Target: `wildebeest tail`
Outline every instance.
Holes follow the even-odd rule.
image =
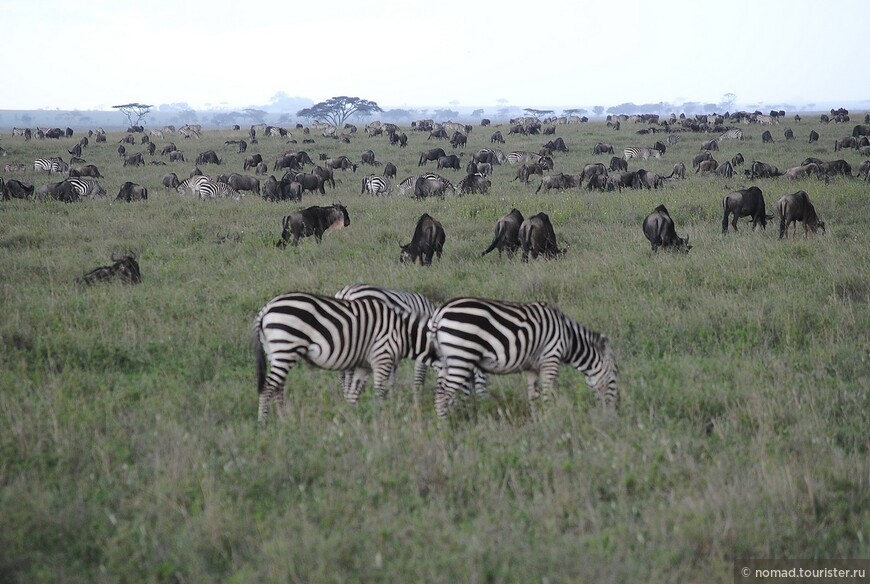
[[[779,208],[780,214],[779,237],[781,240],[784,236],[786,231],[786,224],[785,209],[783,205]]]
[[[483,256],[495,249],[504,238],[504,227],[501,221],[496,224],[494,236],[492,241],[488,248],[482,252],[481,256]]]
[[[723,199],[722,203],[723,209],[723,213],[722,226],[723,232],[726,232],[728,227],[728,218],[729,214],[728,203],[728,196],[726,195]]]

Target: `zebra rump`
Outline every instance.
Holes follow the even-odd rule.
[[[604,335],[590,330],[568,317],[557,307],[542,303],[516,303],[466,297],[452,299],[435,311],[429,323],[430,339],[441,363],[436,390],[435,404],[437,416],[444,418],[457,392],[468,386],[475,369],[494,374],[526,373],[528,382],[527,391],[530,400],[536,400],[543,389],[544,395],[553,388],[561,363],[568,363],[583,373],[597,400],[608,406],[618,406],[619,394],[617,382],[618,370],[608,339]]]

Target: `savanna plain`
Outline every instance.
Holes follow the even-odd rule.
[[[359,131],[348,144],[293,130],[293,138],[262,137],[246,154],[260,152],[271,168],[278,152],[298,148],[357,160],[371,148],[381,165],[336,173],[337,185],[325,195],[305,193],[302,203],[270,203],[251,193],[240,200],[203,201],[161,187],[165,172],[188,176],[197,153],[214,148],[223,162],[201,167],[207,174],[241,172],[244,155],[226,140],[247,139],[247,131],[207,130],[198,141],[167,134],[144,167],[124,168],[116,150],[123,132],[111,132],[105,145],[91,141],[81,156],[99,168],[109,197],[69,204],[42,200],[4,200],[0,209],[0,582],[706,582],[730,582],[737,558],[870,558],[870,184],[854,178],[749,181],[740,166],[732,179],[695,175],[690,162],[708,136],[683,132],[662,158],[628,163],[666,175],[681,160],[689,175],[655,190],[534,192],[541,177],[515,182],[516,166],[495,166],[489,193],[421,200],[360,194],[361,177],[394,161],[400,180],[417,172],[422,149],[451,146],[404,127],[409,139],[405,150]],[[609,336],[620,368],[621,408],[615,413],[598,406],[579,372],[563,366],[553,398],[533,417],[522,375],[491,377],[491,397],[463,404],[439,421],[433,407],[434,371],[418,396],[412,390],[413,363],[404,361],[386,401],[367,390],[358,406],[345,404],[336,373],[303,366],[289,374],[285,414],[259,428],[250,331],[255,313],[273,296],[292,289],[331,295],[351,282],[421,291],[438,303],[460,295],[555,303],[576,320]],[[863,162],[854,150],[834,152],[834,139],[850,135],[853,124],[822,124],[810,116],[769,127],[742,125],[744,141],[722,141],[718,161],[742,154],[786,169],[810,157]],[[781,195],[806,190],[827,227],[826,234],[778,239],[778,217],[756,232],[743,218],[736,233],[722,234],[722,196],[752,183],[762,189],[770,214]],[[527,216],[546,211],[566,254],[554,261],[482,256],[498,219],[515,207]],[[555,172],[578,173],[587,162],[610,162],[610,155],[592,155],[595,143],[648,147],[666,135],[638,135],[643,126],[624,122],[618,132],[599,121],[555,128],[571,152],[555,154]],[[295,247],[277,248],[282,216],[303,207],[340,201],[348,208],[351,224]],[[5,132],[0,143],[26,171],[2,175],[39,185],[61,179],[32,171],[35,157],[64,155],[86,133],[82,127],[71,138],[27,141]],[[441,221],[447,234],[444,255],[429,268],[398,263],[399,251],[424,211]],[[662,202],[693,247],[689,253],[652,252],[641,230],[642,219]],[[126,250],[136,252],[143,283],[79,286],[75,278]],[[481,147],[536,151],[553,136],[522,136],[474,125],[462,161]],[[113,200],[121,184],[129,180],[149,188],[148,200],[132,204]],[[187,163],[150,165],[170,139],[186,152]],[[506,145],[489,144],[494,130],[505,133]],[[455,185],[465,172],[441,170]],[[807,144],[810,129],[820,132],[820,142]],[[761,143],[766,128],[777,142]],[[781,138],[788,125],[797,140]]]

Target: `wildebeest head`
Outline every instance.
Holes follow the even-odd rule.
[[[134,253],[130,252],[126,252],[119,255],[112,254],[113,265],[107,266],[103,266],[93,269],[77,280],[79,284],[91,285],[96,283],[116,280],[125,284],[137,284],[141,282],[141,278],[140,269]]]

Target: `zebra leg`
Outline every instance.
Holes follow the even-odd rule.
[[[393,384],[395,379],[395,374],[397,367],[397,363],[391,359],[382,359],[372,363],[373,377],[373,382],[377,397],[382,400],[387,398],[388,392],[388,386]]]
[[[428,364],[418,361],[415,362],[414,383],[414,392],[421,392],[425,379],[428,367]]]
[[[487,376],[482,370],[475,368],[474,373],[473,383],[475,395],[480,398],[485,398],[489,397],[487,385]]]
[[[362,390],[368,377],[368,370],[361,367],[359,367],[354,370],[352,378],[347,388],[346,387],[345,397],[346,401],[352,405],[357,405]]]
[[[527,385],[527,396],[530,402],[530,403],[535,403],[540,396],[540,392],[538,383],[539,377],[538,372],[530,370],[526,371]]]
[[[272,400],[274,393],[273,389],[268,385],[259,395],[258,416],[258,422],[262,425],[266,424],[270,404]]]

